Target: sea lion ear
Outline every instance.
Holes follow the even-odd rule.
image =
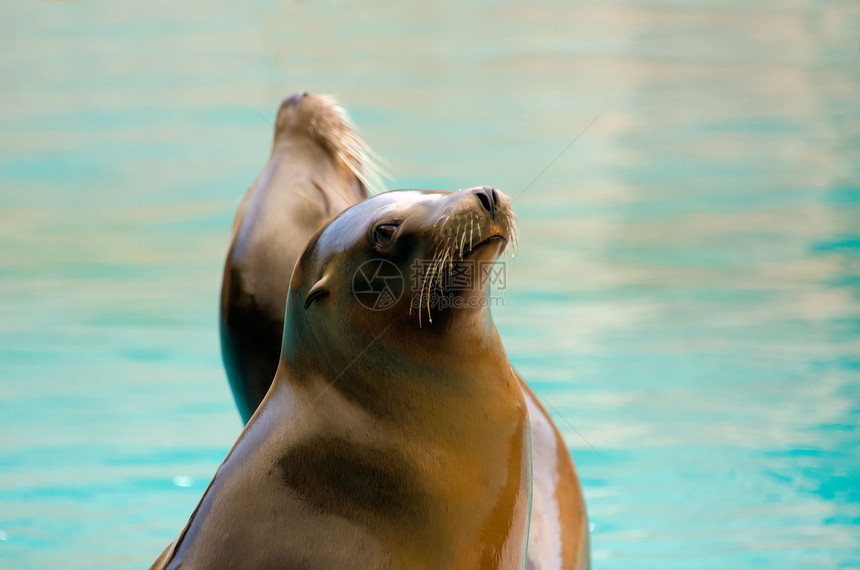
[[[316,299],[326,296],[329,292],[327,285],[329,278],[329,274],[326,274],[313,285],[306,296],[304,304],[306,310]]]

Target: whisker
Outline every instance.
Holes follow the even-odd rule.
[[[471,251],[473,244],[473,223],[474,219],[470,217],[470,232],[469,245]]]

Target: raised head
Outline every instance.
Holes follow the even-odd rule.
[[[387,335],[386,342],[398,344],[399,354],[443,349],[449,337],[460,343],[487,337],[487,328],[496,336],[489,309],[488,286],[494,275],[494,265],[516,235],[516,224],[509,198],[492,187],[479,187],[457,192],[413,190],[399,190],[377,195],[345,211],[312,237],[294,269],[288,300],[282,357],[297,358],[304,348],[312,352],[315,344],[337,341],[340,346],[350,345],[343,355],[352,357],[393,326],[397,332]]]

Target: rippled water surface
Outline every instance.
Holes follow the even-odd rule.
[[[671,2],[660,0],[498,2],[253,2],[240,8],[217,2],[48,2],[13,0],[0,5],[0,566],[10,568],[145,568],[179,531],[241,428],[220,363],[216,321],[222,262],[235,205],[267,159],[274,111],[282,96],[299,89],[337,94],[395,179],[389,187],[461,188],[490,183],[514,197],[522,235],[516,263],[508,267],[504,307],[493,312],[511,360],[549,404],[579,468],[591,519],[594,568],[860,568],[860,72],[860,9],[855,2],[792,0]]]

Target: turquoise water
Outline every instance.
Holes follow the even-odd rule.
[[[216,323],[221,267],[234,207],[267,158],[273,113],[280,97],[299,89],[337,94],[395,179],[389,187],[461,188],[491,183],[515,198],[521,238],[517,260],[508,270],[504,307],[493,312],[512,361],[550,405],[578,466],[591,518],[594,568],[860,568],[860,8],[853,2],[794,0],[670,2],[666,0],[496,2],[252,2],[239,8],[223,2],[46,2],[14,0],[0,4],[0,562],[3,568],[145,568],[180,530],[241,427],[221,366]]]

